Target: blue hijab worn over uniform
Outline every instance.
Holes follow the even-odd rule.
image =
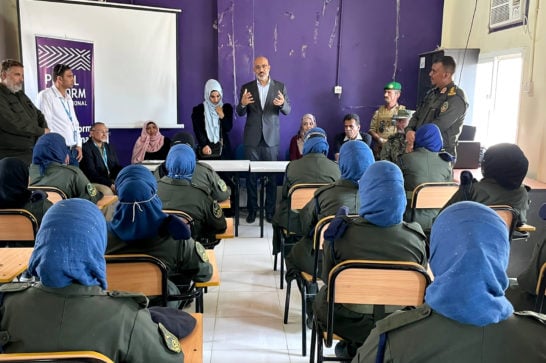
[[[359,192],[360,204],[359,215],[368,221],[378,226],[387,227],[401,223],[407,203],[403,177],[401,170],[396,164],[388,161],[377,161],[368,168],[359,181]]]
[[[415,139],[414,148],[424,148],[432,152],[439,152],[443,146],[443,142],[440,130],[437,125],[432,123],[428,123],[418,128],[415,133]]]
[[[508,285],[507,269],[510,249],[508,231],[504,222],[491,208],[475,202],[463,201],[450,206],[440,213],[432,227],[430,247],[430,266],[435,278],[426,290],[425,301],[436,312],[450,319],[463,323],[480,327],[506,320],[513,312],[513,307],[503,294]]]
[[[55,288],[62,288],[77,283],[86,286],[92,286],[99,285],[103,289],[107,289],[106,272],[106,265],[104,257],[107,243],[106,223],[103,215],[95,204],[89,201],[77,198],[72,198],[57,202],[48,210],[43,219],[36,237],[35,246],[29,262],[28,270],[30,274],[39,278],[44,286]]]
[[[339,166],[341,173],[341,179],[345,180],[349,180],[357,184],[362,175],[375,160],[371,150],[367,144],[356,140],[351,140],[346,142],[341,146],[339,156]]]
[[[166,166],[168,173],[168,177],[175,179],[181,179],[191,181],[196,165],[196,155],[192,148],[186,144],[177,144],[171,148],[167,156],[166,162]]]
[[[109,225],[110,230],[122,240],[127,241],[140,240],[155,237],[159,235],[160,231],[166,225],[170,234],[177,239],[186,239],[190,238],[191,234],[189,227],[178,218],[167,216],[162,210],[162,203],[157,194],[157,181],[151,172],[145,167],[141,165],[130,165],[121,170],[116,179],[115,183],[119,198],[119,202],[114,213],[112,220]]]
[[[514,190],[520,187],[528,171],[528,160],[522,150],[517,145],[508,143],[501,143],[489,147],[485,153],[482,164],[482,173],[484,178],[490,178],[495,180],[498,184],[507,189]]]
[[[31,199],[32,192],[27,189],[29,181],[29,168],[22,160],[12,157],[7,157],[0,160],[0,208],[23,208]]]
[[[55,133],[49,133],[39,137],[33,151],[32,163],[39,166],[40,171],[40,175],[44,175],[49,165],[53,162],[64,164],[68,153],[65,141],[62,135]]]
[[[302,155],[306,155],[310,153],[321,153],[327,155],[329,150],[329,146],[327,140],[326,132],[322,128],[316,127],[309,130],[305,135],[304,140],[304,144],[302,152]]]

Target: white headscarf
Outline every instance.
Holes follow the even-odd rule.
[[[223,107],[223,103],[222,101],[223,95],[222,88],[219,82],[213,79],[209,79],[205,85],[204,99],[203,106],[204,104],[205,127],[208,139],[213,143],[219,142],[220,138],[220,124],[219,117],[216,111],[217,106]],[[216,104],[212,103],[209,98],[213,91],[217,91],[220,95],[220,101]]]

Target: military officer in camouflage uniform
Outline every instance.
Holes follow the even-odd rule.
[[[191,181],[193,185],[207,189],[213,199],[219,202],[229,199],[231,194],[231,189],[221,177],[214,171],[212,167],[204,162],[197,161],[194,173]],[[178,144],[187,144],[195,151],[195,143],[192,135],[185,132],[180,132],[175,135],[172,140],[171,147]],[[164,161],[154,172],[157,181],[168,174]]]
[[[225,232],[227,225],[223,212],[217,201],[213,200],[205,188],[195,186],[191,182],[196,163],[195,160],[195,154],[192,148],[185,144],[179,144],[171,148],[167,157],[166,163],[168,175],[160,179],[158,183],[158,195],[162,201],[165,209],[174,209],[183,211],[189,214],[193,219],[193,224],[192,237],[197,241],[208,247],[213,247],[219,242],[214,235]]]
[[[179,286],[183,285],[187,286],[192,280],[197,282],[208,281],[212,275],[212,267],[209,263],[205,249],[200,243],[193,240],[188,226],[177,217],[169,216],[162,212],[163,207],[161,201],[157,195],[157,182],[148,169],[141,165],[132,165],[126,167],[119,173],[115,183],[120,202],[109,225],[108,244],[106,254],[144,253],[156,257],[166,264],[169,275],[169,280]]]
[[[398,114],[399,110],[405,109],[405,106],[397,104],[400,96],[402,87],[400,83],[392,81],[386,84],[384,88],[384,96],[385,104],[375,111],[370,124],[369,134],[373,137],[373,148],[374,156],[379,159],[382,147],[387,141],[390,136],[396,134],[397,132],[396,122],[393,122],[393,117]]]
[[[67,151],[64,139],[60,134],[52,133],[48,133],[39,138],[34,148],[33,153],[32,163],[30,167],[30,186],[51,186],[56,187],[63,191],[69,198],[81,198],[89,200],[95,203],[104,196],[99,192],[78,167],[67,165]]]
[[[359,217],[351,218],[341,215],[347,212],[339,212],[325,233],[322,279],[327,283],[329,274],[335,265],[346,260],[355,259],[405,261],[415,262],[426,268],[427,264],[425,245],[426,238],[418,223],[406,223],[402,219],[406,204],[406,199],[402,174],[397,165],[387,161],[378,161],[368,167],[359,181],[359,196],[360,202]],[[334,333],[343,338],[336,350],[344,356],[354,356],[358,347],[362,344],[374,326],[373,306],[358,304],[337,304],[334,311]],[[327,284],[318,293],[314,302],[314,309],[318,322],[322,327],[326,327],[327,307]],[[386,312],[393,312],[392,307],[386,307]]]
[[[424,124],[429,123],[435,123],[440,129],[442,135],[444,150],[452,155],[456,156],[456,147],[459,135],[461,132],[468,104],[466,97],[462,89],[455,85],[452,78],[456,67],[455,62],[451,56],[442,56],[435,60],[429,74],[433,88],[426,94],[413,115],[406,130],[407,151],[412,151],[415,138],[415,131]]]
[[[387,142],[382,145],[381,151],[379,159],[384,160],[390,161],[395,163],[399,160],[397,159],[406,152],[406,142],[405,129],[407,126],[412,115],[413,111],[404,109],[400,109],[397,114],[393,116],[393,120],[396,124],[396,132],[388,138]]]
[[[450,363],[461,362],[475,363],[488,362],[506,363],[519,362],[537,363],[546,361],[546,315],[525,311],[516,313],[503,293],[508,286],[507,268],[510,254],[510,242],[505,223],[493,210],[475,202],[461,202],[451,206],[440,214],[433,225],[430,246],[431,253],[430,266],[435,280],[426,288],[425,303],[413,310],[397,312],[378,322],[352,362],[357,363],[390,362]]]
[[[11,283],[0,287],[0,292],[3,296],[1,311],[0,332],[3,353],[53,352],[60,351],[82,351],[89,350],[101,353],[116,362],[146,363],[151,362],[183,362],[184,357],[177,339],[160,324],[153,321],[147,306],[147,298],[141,294],[112,291],[107,291],[106,266],[104,257],[106,245],[106,222],[98,208],[88,201],[80,199],[62,200],[50,208],[45,217],[36,238],[36,244],[30,259],[28,272],[41,281],[33,283]]]

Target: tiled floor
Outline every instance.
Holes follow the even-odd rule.
[[[300,316],[301,312],[300,295],[295,287],[293,291],[288,325],[283,324],[285,290],[279,290],[279,272],[272,269],[273,259],[271,252],[271,240],[272,232],[271,225],[266,222],[264,238],[259,238],[259,225],[257,220],[253,225],[247,225],[243,216],[239,230],[239,237],[222,241],[215,249],[218,266],[220,270],[221,285],[216,288],[211,288],[205,296],[204,303],[204,363],[247,363],[276,363],[309,362],[309,356],[301,357],[301,347]],[[310,330],[308,330],[308,348],[310,344]]]

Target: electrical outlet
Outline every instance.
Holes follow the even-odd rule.
[[[334,89],[334,94],[340,95],[342,92],[342,86],[335,86]]]

